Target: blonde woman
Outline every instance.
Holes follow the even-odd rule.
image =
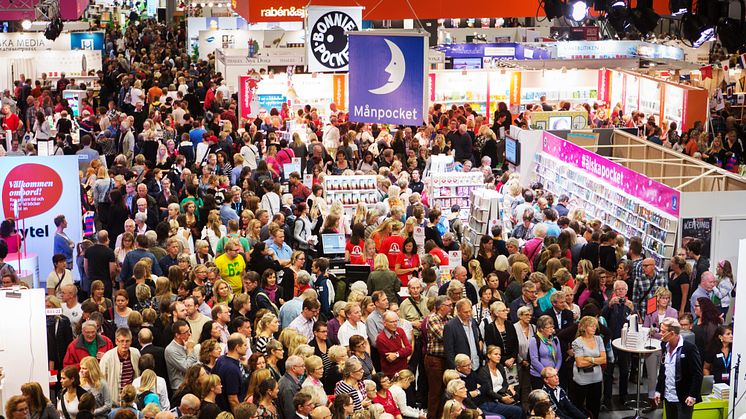
[[[409,370],[405,369],[396,373],[392,379],[392,384],[389,390],[397,406],[403,417],[411,418],[424,419],[427,417],[425,412],[419,409],[407,405],[406,400],[406,391],[415,380],[414,374]]]
[[[598,419],[602,394],[602,365],[606,364],[606,356],[605,347],[600,336],[596,335],[598,327],[598,320],[591,316],[586,316],[580,319],[578,326],[577,337],[572,343],[572,347],[575,356],[574,360],[573,379],[576,385],[576,391],[572,393],[573,404],[582,410],[586,407],[591,413],[591,417]]]
[[[301,386],[304,391],[311,395],[313,403],[317,406],[326,406],[328,400],[324,388],[322,380],[325,371],[322,359],[319,356],[313,355],[305,358],[306,378]]]
[[[227,235],[226,227],[221,222],[219,214],[215,211],[210,211],[207,222],[202,231],[201,238],[203,240],[207,240],[214,256],[216,254],[218,242]]]
[[[222,393],[222,385],[220,377],[214,374],[206,374],[199,377],[198,381],[198,385],[201,394],[199,396],[201,400],[199,415],[200,419],[215,419],[221,410],[216,403],[216,397]]]
[[[471,259],[468,263],[468,270],[471,275],[471,279],[469,280],[472,284],[477,290],[481,289],[485,284],[484,275],[480,263],[477,259]]]
[[[162,305],[164,301],[168,301],[169,304],[177,300],[177,296],[172,293],[171,283],[169,278],[161,276],[156,279],[155,299],[158,307]]]
[[[269,355],[267,345],[273,337],[279,330],[280,326],[279,320],[275,314],[271,313],[267,313],[262,316],[257,323],[256,328],[256,339],[254,339],[254,352],[263,353],[268,356]]]
[[[336,227],[337,232],[343,233],[347,236],[350,236],[352,232],[351,227],[349,220],[347,216],[344,212],[344,208],[341,200],[335,200],[329,209],[329,215],[333,215],[338,217],[338,223]]]
[[[141,398],[144,402],[143,407],[151,403],[155,403],[159,408],[163,408],[160,403],[160,398],[157,389],[157,376],[153,370],[147,369],[142,373],[137,391],[138,396],[143,395]]]
[[[374,270],[368,275],[367,284],[368,291],[371,295],[375,291],[380,290],[384,291],[390,301],[396,301],[396,299],[401,287],[401,283],[395,273],[390,269],[388,257],[384,254],[379,254],[375,255],[374,264]]]
[[[232,302],[233,298],[233,294],[232,287],[225,280],[219,279],[214,282],[213,288],[213,298],[215,303],[224,303],[230,306]]]
[[[90,356],[82,359],[80,363],[80,377],[81,387],[92,394],[96,401],[96,406],[93,412],[94,416],[99,419],[106,419],[112,407],[112,397],[109,391],[109,386],[103,378],[101,370],[97,359]]]

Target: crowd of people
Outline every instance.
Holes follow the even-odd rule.
[[[666,271],[644,255],[641,237],[626,239],[599,221],[591,219],[565,195],[555,196],[538,184],[523,188],[519,175],[506,169],[501,133],[516,121],[502,103],[491,127],[467,106],[432,106],[428,124],[414,128],[355,123],[333,105],[326,123],[313,107],[273,109],[251,121],[237,121],[235,95],[231,95],[212,61],[194,61],[185,53],[185,28],[132,19],[126,30],[109,27],[99,95],[87,98],[77,121],[60,94],[72,81],[63,76],[57,83],[19,81],[14,92],[3,97],[3,127],[15,133],[8,155],[31,152],[50,130],[46,116],[58,112],[54,154],[79,154],[83,209],[95,212],[96,233],[75,244],[65,234],[68,220],[78,222],[80,213],[56,216],[54,270],[47,275],[47,307],[61,308],[63,315],[47,317],[49,368],[60,372],[52,402],[44,397],[39,383],[28,383],[5,404],[6,418],[225,419],[473,418],[486,416],[598,418],[602,407],[616,409],[627,399],[631,356],[611,345],[632,312],[671,350],[646,359],[648,396],[653,408],[666,402],[669,417],[688,417],[700,393],[668,386],[671,359],[687,353],[693,382],[705,372],[726,383],[730,369],[731,327],[725,324],[735,281],[730,263],[725,259],[712,268],[696,238],[677,252]],[[483,172],[485,185],[502,193],[505,220],[476,243],[468,242],[458,208],[442,208],[428,201],[430,155],[453,154],[457,170]],[[350,207],[324,198],[323,178],[341,175],[376,175],[377,204]],[[22,245],[12,219],[0,224],[0,261]],[[331,272],[336,263],[370,266],[368,280],[353,282]],[[347,241],[345,255],[330,255],[319,236],[342,233]],[[1,265],[2,286],[20,285],[12,266]],[[288,137],[284,129],[290,121],[306,125],[306,143],[297,132]],[[461,250],[462,264],[449,268],[449,250]],[[283,172],[295,156],[301,158],[301,172]],[[71,141],[72,124],[79,126],[80,145]],[[418,244],[415,227],[424,227],[425,240]],[[616,366],[619,370],[616,400],[612,398]]]

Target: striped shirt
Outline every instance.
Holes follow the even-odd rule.
[[[362,404],[363,399],[366,397],[366,393],[363,381],[358,382],[358,388],[354,388],[348,384],[343,380],[342,380],[337,383],[335,390],[335,395],[343,394],[347,394],[351,397],[353,404],[355,413],[363,409]]]
[[[135,377],[135,371],[133,365],[131,361],[130,353],[128,351],[126,358],[124,358],[120,355],[118,355],[121,363],[120,389],[132,383]]]

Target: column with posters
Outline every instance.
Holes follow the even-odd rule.
[[[0,165],[0,179],[3,179],[2,190],[2,204],[0,208],[0,219],[15,218],[17,231],[24,238],[19,254],[9,254],[5,261],[18,271],[22,271],[19,276],[32,278],[34,288],[40,286],[39,279],[44,277],[53,270],[52,260],[56,230],[54,219],[57,215],[65,215],[68,225],[64,232],[71,241],[78,244],[82,239],[80,187],[78,176],[78,156],[29,156],[25,157],[3,157],[4,164]],[[79,281],[78,268],[75,262],[76,251],[74,252],[72,271],[76,281]]]

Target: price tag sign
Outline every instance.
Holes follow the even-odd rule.
[[[462,252],[460,251],[450,251],[449,253],[448,251],[449,263],[449,269],[453,269],[458,266],[462,265]]]
[[[313,182],[313,175],[311,174],[304,174],[303,177],[303,184],[309,188],[312,188]]]
[[[424,227],[418,226],[414,228],[413,236],[416,244],[417,244],[418,250],[418,254],[423,255],[425,254],[424,244],[425,240],[425,234]]]

